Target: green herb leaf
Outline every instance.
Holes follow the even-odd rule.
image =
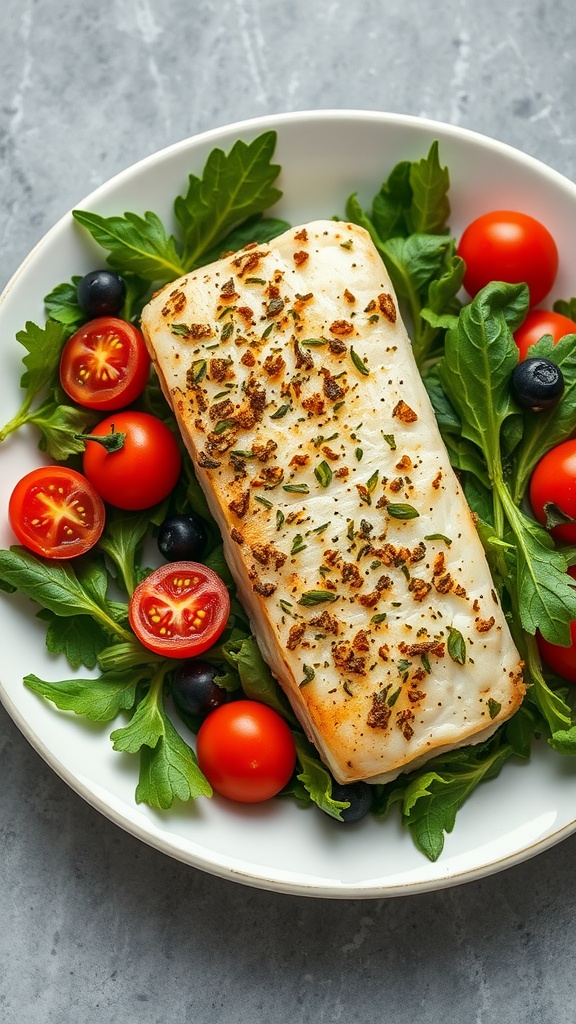
[[[51,398],[47,398],[38,408],[29,414],[28,421],[32,423],[39,429],[41,436],[39,447],[42,451],[46,451],[54,460],[65,461],[69,456],[80,454],[85,450],[85,443],[80,436],[94,424],[97,418],[92,410],[62,404]]]
[[[0,579],[19,590],[38,604],[57,615],[66,617],[87,614],[92,616],[107,632],[128,641],[132,636],[114,620],[111,608],[93,597],[82,584],[70,563],[52,563],[38,559],[23,548],[16,546],[8,550],[0,550]],[[81,572],[81,564],[77,567]]]
[[[212,797],[212,788],[200,770],[193,751],[184,741],[162,709],[161,714],[163,731],[155,747],[142,746],[140,753],[140,773],[135,795],[137,803],[145,803],[160,809],[170,809],[175,799],[185,802],[203,796]]]
[[[353,363],[357,370],[363,375],[369,375],[370,371],[369,368],[363,360],[355,351],[351,346],[350,351],[350,355]]]
[[[28,688],[55,704],[59,709],[73,712],[95,722],[107,722],[116,718],[120,711],[129,709],[134,705],[137,680],[132,673],[115,673],[111,672],[94,679],[70,679],[54,682],[43,680],[32,674],[26,676],[23,681]]]
[[[220,149],[211,150],[201,178],[190,174],[187,193],[177,198],[174,205],[175,214],[184,234],[184,251],[183,260],[186,271],[198,265],[205,253],[211,250],[240,222],[266,210],[277,202],[282,193],[273,186],[281,168],[271,163],[276,143],[276,133],[270,130],[249,143],[238,140],[227,155]]]
[[[464,665],[466,661],[466,646],[464,638],[461,632],[453,627],[449,627],[448,632],[448,642],[447,647],[448,653],[452,660],[461,665]]]
[[[149,211],[143,217],[135,213],[128,212],[121,216],[104,217],[98,214],[74,209],[73,214],[76,221],[87,229],[96,242],[106,250],[110,267],[121,272],[131,272],[147,282],[161,282],[170,281],[183,275],[187,269],[179,254],[174,237],[166,234],[164,227],[157,215]]]
[[[438,141],[434,141],[426,158],[412,163],[410,167],[409,178],[412,194],[412,200],[407,217],[408,227],[411,233],[442,234],[446,233],[446,223],[450,215],[450,205],[448,196],[450,183],[448,170],[440,166]]]
[[[412,505],[404,503],[389,503],[386,507],[386,511],[392,518],[400,520],[410,520],[419,517],[419,513]]]
[[[45,306],[50,318],[64,325],[75,329],[85,322],[86,315],[79,306],[77,299],[77,289],[81,276],[73,276],[71,283],[63,283],[55,287],[44,299]]]
[[[513,752],[508,744],[497,745],[495,749],[486,748],[485,744],[454,752],[458,756],[440,758],[431,769],[418,774],[407,786],[403,798],[403,821],[410,831],[417,847],[432,861],[437,860],[444,846],[445,833],[452,832],[458,810],[474,789],[483,781],[496,777],[504,764]]]
[[[38,617],[47,621],[46,648],[52,654],[63,654],[72,668],[76,669],[82,666],[92,670],[97,665],[100,652],[110,643],[110,635],[91,617],[87,615],[81,615],[63,618],[45,609],[38,613]]]
[[[294,736],[296,744],[298,767],[297,778],[303,785],[311,800],[315,804],[325,813],[338,820],[342,820],[341,811],[351,806],[347,800],[343,802],[334,800],[332,796],[332,778],[329,772],[320,762],[313,747],[309,744],[301,734],[297,732]]]
[[[332,470],[327,461],[323,460],[320,464],[315,467],[314,472],[315,476],[319,483],[323,488],[327,488],[330,484],[332,480]]]
[[[310,666],[303,664],[304,677],[299,684],[299,687],[305,686],[311,682],[315,677],[315,670]]]
[[[293,725],[298,724],[288,702],[264,660],[253,636],[244,639],[229,643],[225,647],[224,653],[227,661],[236,667],[239,673],[243,691],[247,698],[260,701],[273,708]]]
[[[337,598],[338,595],[331,591],[321,590],[312,590],[303,593],[299,599],[298,604],[306,606],[312,606],[326,602],[334,602]]]

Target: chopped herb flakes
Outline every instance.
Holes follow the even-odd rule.
[[[369,375],[370,371],[367,365],[362,359],[355,351],[351,346],[350,351],[350,355],[353,363],[357,370],[362,374],[366,376]]]
[[[315,467],[314,472],[316,478],[321,486],[324,488],[328,487],[332,480],[332,470],[327,461],[323,460],[319,465]]]
[[[321,590],[312,590],[303,593],[300,598],[298,604],[306,606],[312,606],[327,602],[334,602],[337,598],[338,595],[331,591]]]
[[[389,503],[386,507],[386,512],[393,518],[399,520],[409,520],[419,517],[419,513],[412,505],[403,503],[397,504]]]
[[[460,631],[453,627],[449,627],[449,632],[447,648],[449,655],[453,661],[463,666],[466,661],[466,647],[464,637]]]

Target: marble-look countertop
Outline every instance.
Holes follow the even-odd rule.
[[[78,797],[46,766],[0,707],[0,1020],[5,1024],[156,1024],[173,1021],[195,1024],[298,1024],[302,1022],[396,1022],[400,1024],[562,1024],[574,1021],[576,918],[576,835],[541,856],[492,877],[442,891],[390,900],[316,900],[255,890],[202,873],[170,859],[126,834]],[[471,128],[523,149],[573,179],[576,175],[576,27],[572,2],[473,0],[290,0],[111,0],[89,5],[57,0],[5,0],[0,7],[0,283],[2,287],[45,230],[99,184],[152,151],[211,127],[266,113],[315,108],[366,108],[411,113]]]

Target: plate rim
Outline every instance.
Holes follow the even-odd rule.
[[[218,877],[268,891],[319,898],[376,899],[418,894],[458,885],[492,875],[524,862],[554,846],[576,831],[576,819],[529,844],[522,849],[482,865],[427,880],[395,885],[374,885],[364,882],[321,885],[317,882],[308,884],[300,880],[254,874],[226,863],[227,858],[219,857],[210,862],[167,843],[152,827],[144,828],[90,789],[60,761],[16,706],[0,680],[0,701],[21,733],[43,760],[69,788],[110,821],[147,845],[176,860]],[[522,162],[548,177],[552,184],[566,188],[576,197],[576,185],[565,176],[538,159],[506,143],[468,128],[414,115],[359,108],[318,108],[262,115],[216,126],[167,145],[142,157],[102,182],[75,205],[86,206],[97,204],[107,193],[120,187],[136,173],[147,170],[194,146],[205,144],[215,148],[221,140],[259,131],[280,129],[284,126],[321,121],[357,121],[372,122],[381,126],[392,125],[412,126],[460,139],[466,139]],[[41,236],[10,277],[0,294],[0,309],[15,284],[39,252],[59,233],[71,225],[71,207]]]

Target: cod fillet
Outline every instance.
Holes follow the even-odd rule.
[[[303,728],[338,781],[386,781],[444,751],[485,739],[520,706],[523,696],[522,665],[501,608],[472,516],[454,473],[416,365],[389,276],[367,232],[346,222],[318,221],[288,231],[268,244],[253,244],[166,286],[151,299],[142,316],[143,333],[166,397],[174,411],[196,473],[223,536],[225,555],[263,655],[288,697]]]

